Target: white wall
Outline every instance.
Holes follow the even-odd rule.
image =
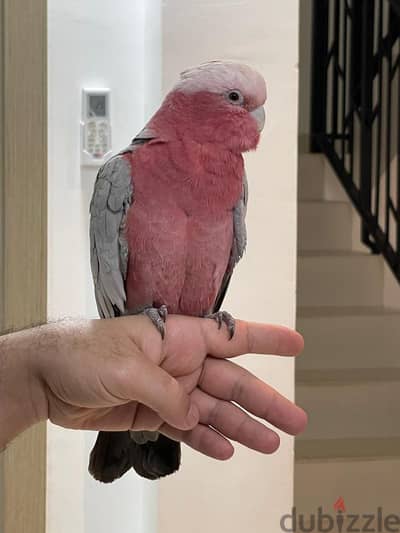
[[[183,68],[209,59],[224,58],[240,60],[256,66],[266,77],[268,88],[267,122],[261,145],[257,153],[250,156],[247,163],[250,192],[248,219],[249,246],[248,251],[236,273],[225,307],[237,316],[248,319],[294,325],[295,317],[296,240],[297,120],[298,0],[178,0],[164,0],[163,17],[164,32],[163,39],[164,90],[169,88]],[[160,488],[160,533],[199,533],[220,531],[262,533],[279,531],[279,518],[290,510],[292,503],[293,465],[293,440],[283,435],[280,452],[268,457],[237,447],[235,458],[226,463],[217,463],[188,450],[184,450],[182,470],[176,475],[162,482]],[[248,357],[244,359],[247,366],[286,395],[293,398],[293,361],[286,359]]]
[[[116,151],[127,145],[160,100],[161,74],[159,0],[120,0],[116,3],[105,0],[49,0],[49,288],[48,306],[50,318],[66,316],[96,316],[88,258],[88,208],[96,170],[80,170],[80,143],[81,91],[83,87],[110,87],[112,91],[112,108],[113,146]],[[50,426],[48,437],[48,506],[47,533],[150,533],[155,531],[156,485],[147,484],[132,473],[119,482],[107,487],[94,482],[87,473],[88,454],[95,437],[94,433],[73,432]]]

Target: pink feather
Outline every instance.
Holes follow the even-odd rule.
[[[126,156],[131,164],[134,190],[134,203],[127,215],[127,236],[130,253],[126,289],[128,310],[147,305],[167,305],[169,312],[201,316],[211,312],[220,289],[230,256],[233,240],[233,209],[242,194],[244,167],[242,152],[255,149],[259,141],[259,133],[256,122],[249,112],[264,103],[265,94],[261,91],[245,94],[244,106],[232,106],[223,94],[204,90],[195,92],[179,87],[168,95],[163,104],[147,126],[156,138]]]

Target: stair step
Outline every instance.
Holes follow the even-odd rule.
[[[369,378],[364,381],[345,378],[347,371],[342,372],[342,381],[337,370],[331,382],[327,379],[298,383],[296,390],[296,402],[308,412],[309,418],[308,427],[299,440],[340,438],[338,439],[373,438],[378,435],[384,438],[400,437],[400,382],[398,369],[394,369],[394,377],[389,379],[379,379],[373,381],[373,369]]]
[[[298,265],[298,305],[302,307],[311,306],[329,307],[336,306],[342,307],[347,306],[378,306],[383,304],[383,262],[380,256],[358,253],[338,252],[330,253],[304,252],[299,256]]]
[[[298,207],[298,241],[300,250],[351,250],[352,242],[352,210],[351,205],[347,202],[309,201],[305,202],[301,201]]]
[[[400,311],[383,309],[384,279],[384,265],[381,256],[352,252],[353,216],[351,204],[326,158],[318,154],[304,154],[299,157],[298,210],[298,239],[300,254],[298,262],[298,308],[297,327],[305,338],[305,351],[296,361],[296,402],[308,412],[309,424],[305,432],[295,440],[295,512],[303,517],[303,528],[293,530],[328,531],[320,527],[310,528],[311,514],[317,515],[319,506],[335,520],[337,513],[333,504],[340,498],[344,498],[347,514],[377,514],[380,506],[384,516],[393,513],[399,518],[395,530],[400,531],[399,495],[400,487]],[[332,533],[347,530],[334,527],[328,530]],[[360,521],[356,526],[361,529],[364,524]]]
[[[310,514],[318,514],[318,507],[322,507],[324,513],[328,513],[335,519],[337,515],[333,505],[339,498],[343,498],[346,510],[344,514],[371,514],[378,515],[379,506],[384,517],[392,513],[399,515],[400,473],[400,458],[363,458],[356,460],[349,459],[335,460],[306,460],[295,463],[295,504],[297,519],[302,515],[305,524],[309,524]],[[350,531],[390,531],[390,529],[379,529],[376,521],[369,525],[370,529],[364,529],[365,523],[360,517],[357,524],[353,524],[353,529],[342,528],[341,532]],[[328,530],[332,533],[341,530],[337,528]],[[312,531],[324,531],[315,527]]]
[[[295,445],[295,455],[296,461],[322,460],[333,459],[351,459],[355,460],[364,459],[374,459],[379,458],[383,459],[394,458],[400,459],[400,437],[392,438],[379,438],[357,439],[317,439],[301,440],[297,439]]]
[[[296,371],[346,369],[393,368],[400,367],[400,312],[396,310],[385,309],[381,307],[312,307],[298,309],[297,328],[303,335],[305,339],[305,349],[302,355],[296,359]]]
[[[296,368],[296,381],[297,385],[323,386],[350,384],[388,382],[396,381],[400,382],[400,368],[362,368],[332,369],[323,369],[303,370]]]
[[[349,202],[348,198],[344,190],[326,158],[320,154],[307,154],[299,155],[298,172],[298,197],[300,201],[307,200],[328,200]]]

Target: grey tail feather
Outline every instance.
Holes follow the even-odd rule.
[[[133,441],[128,431],[125,432],[99,432],[95,445],[90,454],[89,471],[95,479],[105,483],[109,483],[119,478],[132,468],[142,477],[153,480],[172,474],[179,469],[181,458],[181,452],[180,443],[172,440],[162,435],[154,442],[150,441],[143,444],[138,444]]]

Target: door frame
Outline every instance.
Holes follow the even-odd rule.
[[[46,0],[0,0],[0,279],[0,331],[13,331],[46,322],[47,316],[47,4]],[[46,521],[46,424],[42,423],[30,429],[15,439],[0,457],[0,533],[45,533]]]

